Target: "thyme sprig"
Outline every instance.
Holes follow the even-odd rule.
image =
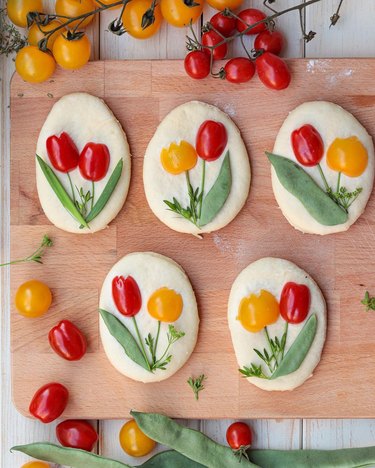
[[[199,398],[199,392],[203,390],[204,390],[204,381],[208,379],[207,378],[204,374],[202,374],[198,376],[200,377],[195,378],[191,377],[187,380],[187,382],[194,392],[195,398],[197,401]]]
[[[365,293],[364,299],[360,302],[366,307],[366,311],[373,310],[375,310],[375,297],[370,296],[369,292],[367,290]]]
[[[4,55],[7,56],[18,51],[25,46],[27,41],[26,37],[21,34],[15,26],[7,21],[7,12],[6,8],[2,8],[4,9],[0,9],[0,55]]]
[[[48,235],[44,235],[41,243],[39,247],[30,255],[24,258],[15,260],[5,263],[0,264],[0,267],[8,265],[18,264],[20,263],[35,262],[41,264],[43,263],[42,260],[43,255],[48,247],[51,247],[53,244],[52,240],[50,239]]]

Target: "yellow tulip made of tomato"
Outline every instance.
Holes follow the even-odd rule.
[[[276,322],[279,316],[280,311],[279,308],[279,304],[275,297],[269,292],[262,289],[259,294],[252,294],[242,299],[239,306],[237,319],[238,319],[243,327],[250,332],[255,333],[260,332],[265,327]]]
[[[189,143],[183,140],[178,143],[172,142],[168,148],[163,148],[160,157],[161,163],[165,171],[171,174],[176,175],[180,174],[191,169],[195,167],[198,157],[195,148]]]
[[[368,163],[368,154],[366,149],[359,139],[355,135],[347,138],[337,138],[333,141],[328,149],[326,159],[328,167],[333,170],[344,174],[349,177],[359,177],[365,170]]]
[[[183,306],[183,301],[181,295],[175,291],[166,287],[162,287],[154,292],[150,297],[147,304],[148,311],[150,315],[158,321],[171,323],[176,321],[180,316],[182,312]]]

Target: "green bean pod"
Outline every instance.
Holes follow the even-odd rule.
[[[178,452],[171,450],[161,452],[155,455],[140,466],[136,468],[205,468],[205,466],[186,457]]]

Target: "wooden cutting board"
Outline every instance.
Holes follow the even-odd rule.
[[[12,308],[11,331],[13,399],[20,412],[27,415],[29,402],[36,389],[49,381],[58,381],[69,387],[71,398],[63,417],[96,418],[125,418],[131,408],[146,411],[160,411],[174,417],[193,418],[272,418],[283,417],[350,418],[375,417],[375,312],[366,312],[360,302],[367,288],[375,294],[375,199],[371,197],[365,213],[348,232],[324,237],[303,234],[293,229],[280,212],[272,193],[269,165],[263,151],[272,149],[278,129],[290,110],[307,100],[330,100],[343,106],[355,115],[371,134],[375,135],[375,59],[305,60],[289,60],[293,75],[292,85],[284,92],[273,92],[264,88],[256,78],[248,84],[235,86],[214,78],[196,82],[185,75],[181,61],[149,61],[95,62],[76,72],[58,71],[50,82],[39,85],[27,84],[14,75],[11,88],[11,257],[16,258],[30,254],[46,232],[53,238],[54,245],[45,256],[43,265],[28,264],[11,267],[11,297],[21,283],[33,278],[45,281],[52,289],[54,300],[50,311],[40,319],[25,319]],[[199,99],[218,106],[232,117],[241,130],[251,158],[252,180],[248,201],[238,217],[227,227],[200,240],[168,229],[150,211],[144,195],[142,183],[142,165],[145,149],[158,124],[172,108],[193,99]],[[133,156],[133,169],[129,195],[124,208],[108,229],[94,235],[72,235],[54,228],[43,214],[36,191],[34,152],[39,131],[51,107],[61,96],[74,91],[86,91],[104,99],[122,124],[128,136]],[[263,256],[283,257],[294,262],[312,275],[320,285],[328,304],[328,336],[322,359],[313,377],[293,392],[265,392],[251,385],[239,375],[226,319],[226,305],[232,282],[245,266]],[[148,250],[166,255],[179,262],[189,275],[198,299],[201,321],[198,343],[190,360],[175,376],[159,384],[136,383],[118,373],[107,361],[98,334],[98,297],[102,282],[111,266],[128,252]],[[64,361],[50,350],[47,337],[48,332],[60,319],[70,319],[84,331],[89,341],[88,353],[77,364]],[[208,377],[206,387],[197,403],[186,380],[203,373]]]

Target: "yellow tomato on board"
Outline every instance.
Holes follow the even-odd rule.
[[[16,56],[15,63],[16,70],[23,80],[33,83],[39,83],[45,81],[52,76],[55,70],[55,60],[49,53],[40,51],[37,46],[26,46],[19,51]]]
[[[70,18],[76,17],[94,10],[99,6],[92,0],[56,0],[55,7],[56,14],[69,17]],[[73,29],[77,25],[79,24],[79,29],[84,28],[93,21],[94,15],[86,17],[81,23],[81,20],[77,20],[72,22],[68,25],[69,29]],[[60,21],[64,22],[69,21],[61,18]]]
[[[328,149],[326,159],[328,167],[331,169],[344,174],[349,177],[359,177],[365,170],[368,163],[368,154],[366,149],[359,139],[355,135],[347,138],[336,138],[332,143]]]
[[[142,28],[142,20],[145,13],[150,9],[152,1],[148,0],[131,0],[126,6],[125,10],[122,16],[123,25],[128,33],[132,36],[139,39],[147,39],[156,33],[160,27],[162,20],[160,5],[156,4],[154,11],[154,15],[155,19],[153,23],[145,28]]]
[[[40,461],[30,461],[32,462],[28,462],[21,466],[21,468],[50,468],[50,464]]]
[[[55,41],[53,48],[53,55],[57,63],[62,67],[66,69],[77,69],[82,67],[89,61],[91,50],[91,45],[89,40],[86,35],[84,35],[78,39],[68,40],[62,33]]]
[[[275,297],[269,292],[262,289],[258,295],[254,294],[250,294],[248,297],[244,297],[240,302],[237,319],[240,321],[242,326],[247,330],[253,333],[256,333],[260,331],[266,326],[276,322],[279,316],[279,304]]]
[[[207,0],[207,3],[212,7],[216,9],[221,11],[227,8],[231,10],[234,10],[241,6],[243,2],[243,0]]]
[[[203,7],[203,0],[161,0],[160,4],[161,6],[161,11],[164,18],[168,23],[176,27],[181,27],[188,26],[190,22],[194,23],[199,18],[202,13]]]
[[[164,148],[162,149],[160,157],[162,166],[163,166],[164,170],[171,174],[176,175],[184,172],[194,168],[197,162],[197,154],[195,148],[189,143],[183,140],[179,144],[175,143],[171,143],[168,149]]]
[[[7,0],[7,13],[10,20],[16,25],[20,27],[27,27],[27,14],[30,12],[43,12],[43,5],[42,0]]]
[[[156,443],[142,432],[138,426],[135,420],[132,419],[123,425],[121,429],[119,434],[119,438],[120,444],[123,450],[128,454],[134,457],[141,457],[151,452],[155,447]]]
[[[15,298],[15,304],[17,309],[20,314],[26,317],[33,318],[38,317],[46,313],[52,302],[52,294],[48,286],[42,282],[37,280],[31,280],[22,284],[17,290]]]
[[[149,314],[154,318],[162,322],[175,322],[180,316],[182,312],[183,306],[183,301],[181,295],[177,293],[174,290],[164,287],[155,291],[149,298],[147,306]]]
[[[60,21],[52,20],[48,25],[44,26],[40,26],[34,23],[30,28],[28,34],[28,43],[34,46],[38,46],[39,41],[47,36],[43,33],[48,33],[61,25]],[[63,29],[59,29],[59,30],[52,34],[49,38],[46,46],[50,49],[52,49],[54,43],[57,37],[62,33]]]

